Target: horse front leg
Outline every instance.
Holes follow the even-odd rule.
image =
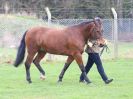
[[[62,82],[63,77],[65,73],[65,72],[73,61],[75,59],[71,56],[68,56],[67,60],[59,76],[59,78],[58,82]]]
[[[83,66],[82,54],[80,53],[75,53],[77,54],[73,54],[75,55],[73,56],[79,66],[80,69],[86,82],[87,82],[87,84],[91,83],[91,82],[87,76],[84,65]]]

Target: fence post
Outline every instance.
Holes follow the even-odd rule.
[[[48,26],[52,25],[51,24],[51,13],[48,7],[46,7],[45,10],[47,14],[48,20]],[[51,61],[52,59],[52,55],[50,54],[48,54],[48,61]]]
[[[6,16],[7,15],[9,10],[9,5],[6,1],[4,8]]]
[[[117,58],[118,56],[118,25],[117,18],[117,14],[114,8],[111,8],[111,10],[113,14],[114,18],[113,23],[113,30],[114,36],[113,34],[114,42],[114,58]]]

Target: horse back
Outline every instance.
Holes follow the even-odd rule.
[[[63,29],[59,29],[43,27],[38,27],[36,28],[30,29],[27,34],[26,36],[26,40],[27,46],[38,47],[38,49],[42,49],[47,52],[49,53],[56,54],[60,54],[67,55],[72,53],[72,51],[77,50],[82,50],[83,52],[83,48],[84,44],[82,42],[80,35],[74,33],[78,31],[76,31],[69,29],[65,28]]]

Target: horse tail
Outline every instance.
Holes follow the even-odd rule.
[[[23,62],[25,55],[25,40],[26,32],[28,31],[26,31],[23,36],[18,49],[17,56],[15,61],[14,66],[17,67]]]

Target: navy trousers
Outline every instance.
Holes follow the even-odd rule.
[[[88,53],[89,57],[88,55],[88,60],[86,66],[85,67],[86,73],[88,73],[93,65],[95,63],[97,67],[97,69],[100,75],[104,81],[108,79],[104,71],[104,69],[102,65],[102,63],[100,57],[98,53]],[[80,80],[84,80],[84,78],[82,74],[81,73]]]

